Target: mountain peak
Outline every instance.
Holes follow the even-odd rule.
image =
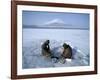
[[[44,24],[45,25],[57,24],[65,24],[63,20],[59,19],[54,19],[50,21],[49,21]]]

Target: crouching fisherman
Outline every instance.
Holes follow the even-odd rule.
[[[72,57],[72,50],[71,46],[66,44],[65,42],[63,45],[63,51],[61,55],[60,61],[61,63],[65,63],[66,58],[67,59],[70,59],[71,61]]]
[[[49,44],[50,42],[51,41],[47,40],[42,44],[41,48],[42,46],[42,55],[46,57],[51,57],[51,53]]]
[[[50,41],[48,40],[47,40],[42,44],[41,48],[42,46],[42,55],[47,58],[50,59],[54,59],[52,60],[57,59],[53,62],[57,62],[58,58],[59,57],[54,56],[51,50],[49,45]]]

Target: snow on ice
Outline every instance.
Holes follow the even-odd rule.
[[[22,52],[23,50],[22,55],[22,65],[23,69],[34,68],[40,68],[57,67],[66,67],[71,66],[69,67],[74,66],[89,66],[89,31],[87,30],[60,30],[42,29],[38,30],[40,29],[23,29],[23,39]],[[46,58],[42,56],[41,51],[41,44],[47,39],[51,40],[50,41],[50,46],[51,50],[55,56],[59,57],[61,55],[62,51],[62,44],[66,42],[68,44],[72,47],[73,53],[73,59],[71,60],[66,60],[66,62],[64,64],[58,61],[59,62],[55,62],[56,60],[57,59]]]

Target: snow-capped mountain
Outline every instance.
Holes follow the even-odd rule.
[[[52,20],[47,22],[43,25],[48,25],[56,23],[60,24],[58,23],[63,24],[65,24],[63,20],[59,19],[54,19]]]
[[[77,25],[71,24],[66,22],[61,19],[52,19],[52,20],[44,22],[45,23],[41,24],[35,25],[37,24],[33,25],[23,25],[24,28],[36,28],[49,29],[88,29],[88,28],[84,26],[85,27],[81,27]]]
[[[44,26],[53,27],[63,27],[61,26],[65,27],[63,26],[68,26],[68,24],[66,24],[63,20],[59,19],[54,19],[52,20],[47,22],[43,24]]]

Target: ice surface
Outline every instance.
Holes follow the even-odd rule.
[[[22,57],[22,65],[23,69],[32,68],[38,68],[55,67],[66,67],[71,66],[69,67],[74,66],[88,66],[89,64],[89,30],[61,30],[57,29],[59,30],[53,29],[55,30],[51,29],[23,29],[23,41],[22,50],[23,48]],[[64,64],[59,61],[57,63],[56,59],[46,58],[41,55],[41,47],[42,43],[47,39],[51,40],[50,41],[50,47],[52,51],[53,55],[59,57],[61,55],[62,51],[62,44],[65,43],[69,44],[72,47],[73,51],[73,59],[70,61],[65,60],[67,61]]]

